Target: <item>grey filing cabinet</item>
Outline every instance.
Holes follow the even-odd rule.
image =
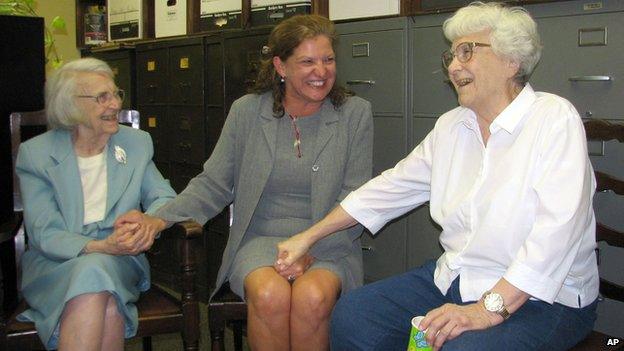
[[[585,119],[606,119],[621,123],[624,118],[624,65],[622,61],[624,46],[624,2],[616,0],[605,0],[596,2],[574,1],[526,6],[536,19],[544,47],[542,57],[531,79],[531,83],[536,90],[551,92],[569,99]],[[591,161],[595,169],[601,170],[624,179],[624,147],[616,141],[606,143],[590,142],[588,146]],[[607,334],[624,337],[624,303],[606,299],[599,304],[595,328]],[[624,206],[615,194],[607,193],[597,193],[594,198],[594,207],[598,219],[604,223],[620,230],[624,229]],[[600,267],[601,275],[620,284],[624,284],[624,250],[613,248],[600,243]]]
[[[449,44],[444,37],[441,25],[449,14],[414,17],[410,29],[410,50],[411,76],[410,87],[411,103],[410,107],[412,136],[410,145],[413,150],[433,128],[439,116],[457,106],[457,96],[441,63],[441,53],[448,48]],[[407,242],[408,254],[407,260],[408,268],[416,267],[422,265],[426,260],[438,258],[443,252],[439,243],[440,227],[434,223],[430,216],[428,203],[412,211],[408,218],[409,233]]]
[[[339,36],[337,51],[337,81],[372,103],[374,122],[373,176],[377,175],[384,170],[391,167],[408,153],[407,102],[407,83],[408,71],[407,54],[408,46],[407,33],[408,18],[393,18],[387,19],[337,24]],[[406,266],[407,219],[401,218],[389,224],[373,238],[370,234],[364,234],[362,240],[366,281],[377,280],[404,271]]]

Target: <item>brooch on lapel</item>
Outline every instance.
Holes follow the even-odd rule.
[[[126,153],[124,149],[117,145],[115,145],[114,148],[115,151],[114,152],[116,160],[120,163],[125,164],[127,163]]]

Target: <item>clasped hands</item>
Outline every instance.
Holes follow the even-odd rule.
[[[117,218],[114,224],[114,230],[109,236],[102,240],[94,240],[88,243],[85,247],[85,253],[96,252],[101,252],[113,255],[137,255],[150,249],[154,242],[156,235],[166,227],[166,223],[161,219],[144,214],[136,210],[132,210]]]
[[[279,275],[290,281],[294,280],[305,273],[315,260],[313,256],[308,253],[310,245],[305,241],[301,235],[295,235],[285,241],[278,243],[278,250],[277,259],[273,266]]]

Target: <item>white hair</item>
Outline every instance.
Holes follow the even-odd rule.
[[[489,31],[491,47],[495,54],[505,57],[517,63],[520,67],[514,79],[522,85],[527,82],[530,76],[540,59],[542,48],[536,22],[523,7],[510,7],[501,3],[493,2],[485,3],[476,1],[460,9],[451,17],[446,20],[443,25],[444,34],[448,40],[452,42],[462,37],[483,31]]]
[[[51,128],[56,128],[73,129],[76,125],[85,122],[85,115],[78,107],[74,98],[77,93],[79,82],[78,76],[82,73],[95,73],[105,75],[114,81],[114,74],[106,62],[93,58],[81,58],[67,63],[53,73],[51,77],[47,79],[45,86],[45,99],[47,119]]]

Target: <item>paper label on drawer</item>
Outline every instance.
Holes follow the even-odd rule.
[[[156,117],[154,117],[150,116],[149,118],[148,116],[148,126],[151,128],[156,128],[157,124],[156,119]]]
[[[583,4],[583,10],[587,11],[588,10],[597,10],[602,9],[603,5],[602,2],[593,2],[589,3]]]
[[[182,69],[188,69],[189,67],[189,58],[187,57],[182,57],[181,59],[180,57],[179,68]]]
[[[155,71],[156,67],[156,62],[151,60],[147,62],[147,71]]]

